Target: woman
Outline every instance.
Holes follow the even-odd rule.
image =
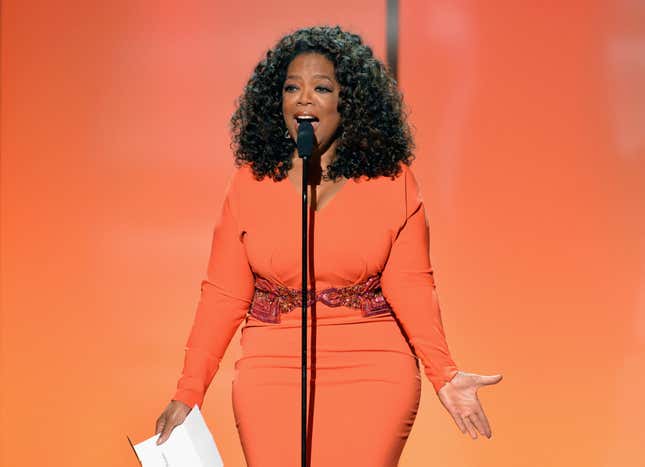
[[[201,297],[186,348],[184,368],[175,395],[155,424],[160,443],[166,440],[174,426],[181,423],[194,404],[200,405],[231,338],[243,319],[242,356],[237,362],[233,386],[234,412],[247,463],[251,466],[299,466],[300,438],[300,216],[302,164],[294,143],[301,120],[312,121],[316,142],[308,180],[310,205],[310,336],[308,447],[311,466],[396,466],[415,419],[420,395],[419,357],[434,388],[461,431],[491,437],[491,430],[475,393],[480,386],[498,383],[502,375],[484,376],[458,371],[446,344],[428,251],[428,228],[422,199],[412,170],[412,141],[402,111],[402,101],[393,79],[358,36],[334,27],[305,28],[282,38],[257,66],[232,118],[236,165],[215,230],[206,279],[202,282]]]

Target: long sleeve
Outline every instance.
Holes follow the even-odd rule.
[[[191,407],[195,404],[202,405],[205,393],[219,367],[223,355],[237,329],[243,320],[249,308],[254,290],[254,278],[246,256],[238,221],[237,198],[239,194],[239,172],[235,172],[230,179],[221,211],[213,232],[212,242],[206,277],[201,284],[201,294],[185,349],[184,367],[177,385],[177,389],[172,399],[182,401]]]
[[[417,355],[421,360],[425,368],[425,372],[436,392],[447,382],[453,378],[458,370],[450,355],[441,319],[441,313],[429,255],[429,230],[424,207],[416,179],[409,168],[404,168],[405,200],[405,218],[392,246],[388,259],[382,274],[382,292],[392,307]]]

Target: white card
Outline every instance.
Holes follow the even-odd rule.
[[[175,427],[166,441],[160,445],[155,444],[160,435],[160,433],[135,445],[133,447],[142,467],[223,467],[223,463],[215,442],[197,405],[196,404],[189,413],[183,423]]]

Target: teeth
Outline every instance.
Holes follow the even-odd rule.
[[[313,116],[308,115],[304,115],[302,116],[296,116],[296,120],[311,120],[309,121],[317,120],[317,118]]]

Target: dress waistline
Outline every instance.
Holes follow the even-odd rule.
[[[381,292],[380,273],[369,277],[363,282],[350,286],[337,288],[333,287],[322,290],[314,295],[313,289],[307,289],[307,307],[318,301],[330,307],[345,306],[361,310],[364,318],[393,311]],[[249,312],[258,320],[269,323],[280,323],[280,314],[289,312],[294,309],[302,306],[302,289],[295,289],[286,287],[271,281],[261,276],[255,275],[255,290]]]

